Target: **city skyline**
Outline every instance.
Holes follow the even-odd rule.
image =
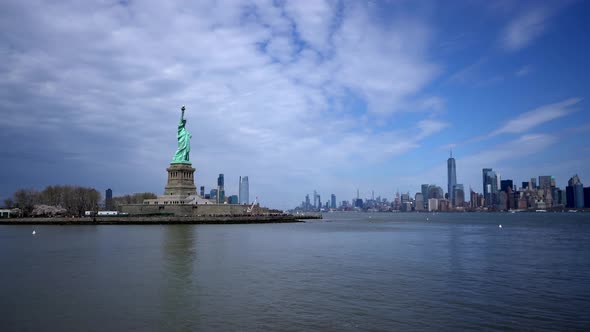
[[[463,184],[454,184],[454,191],[457,196],[455,205],[449,192],[445,192],[435,184],[420,184],[421,190],[414,192],[409,191],[402,193],[398,191],[390,197],[379,194],[376,199],[374,190],[370,190],[371,196],[361,196],[359,187],[354,195],[349,201],[347,196],[342,200],[336,202],[336,195],[332,193],[330,201],[322,204],[320,200],[321,194],[313,190],[314,202],[312,204],[307,193],[304,201],[297,207],[305,211],[326,209],[356,208],[363,204],[373,201],[379,202],[383,201],[384,205],[391,206],[395,211],[401,208],[395,204],[403,203],[405,195],[407,201],[411,201],[413,210],[423,211],[428,209],[428,200],[430,196],[447,201],[450,208],[465,206],[496,209],[527,209],[516,206],[503,206],[506,202],[499,204],[499,198],[501,193],[513,192],[517,194],[521,192],[526,193],[529,187],[535,190],[552,189],[554,197],[549,194],[549,204],[548,208],[561,206],[561,208],[590,208],[590,187],[584,187],[583,182],[577,173],[572,175],[565,185],[560,186],[552,175],[539,175],[530,178],[519,186],[518,181],[511,178],[501,179],[500,175],[489,168],[482,168],[482,192],[471,186],[468,197]],[[542,196],[541,201],[546,199]],[[425,206],[420,205],[421,201]]]
[[[5,13],[1,48],[4,60],[0,65],[0,135],[4,144],[0,151],[0,199],[8,198],[17,188],[42,188],[49,185],[79,185],[95,188],[102,193],[109,187],[117,194],[144,192],[162,193],[166,168],[176,144],[175,136],[162,129],[176,126],[178,106],[187,104],[196,187],[216,188],[215,180],[220,172],[227,176],[226,193],[239,193],[238,177],[245,173],[255,180],[248,186],[253,197],[258,196],[262,205],[285,209],[301,202],[301,194],[316,189],[325,204],[333,195],[351,200],[359,187],[368,198],[372,190],[390,199],[398,192],[419,192],[423,183],[435,184],[449,192],[447,157],[451,147],[456,164],[456,183],[480,191],[483,168],[490,168],[521,183],[535,174],[552,175],[561,188],[574,173],[585,179],[590,178],[590,149],[584,143],[590,140],[589,84],[590,31],[590,3],[571,1],[551,2],[520,1],[493,3],[470,1],[416,3],[316,1],[311,2],[231,1],[226,3],[132,2],[74,4],[66,2],[36,4],[11,0],[0,3],[0,12]]]

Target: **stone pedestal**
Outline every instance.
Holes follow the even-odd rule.
[[[194,182],[194,175],[195,169],[189,164],[176,163],[172,163],[168,169],[167,167],[168,175],[168,179],[167,184],[165,188],[165,195],[178,195],[180,196],[197,195],[197,191]]]

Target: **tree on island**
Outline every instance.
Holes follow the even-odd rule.
[[[4,199],[4,207],[8,209],[11,209],[15,207],[15,203],[14,203],[13,199],[9,198],[8,199]]]
[[[89,210],[93,211],[98,210],[98,204],[101,199],[101,195],[96,189],[77,186],[49,186],[40,192],[34,189],[19,189],[13,195],[15,206],[21,210],[21,216],[42,215],[44,211],[53,211],[57,214],[62,214],[64,209],[67,216],[83,216],[84,212]],[[40,205],[44,205],[47,207],[42,207],[37,210],[38,213],[34,213],[35,208]]]
[[[136,193],[129,195],[129,194],[121,196],[113,197],[113,205],[116,210],[119,206],[123,204],[143,204],[144,199],[156,199],[157,195],[153,193],[147,192],[143,192],[145,193]]]

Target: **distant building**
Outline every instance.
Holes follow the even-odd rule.
[[[507,210],[508,208],[508,196],[507,192],[503,191],[500,191],[498,195],[498,202],[497,206],[498,210]]]
[[[513,181],[508,179],[506,180],[501,180],[501,187],[500,191],[506,192],[507,194],[509,188],[512,190],[514,190],[513,185]]]
[[[211,189],[210,192],[210,198],[213,199],[217,199],[218,190],[216,189]]]
[[[531,189],[535,189],[539,188],[537,186],[537,182],[536,178],[531,178],[530,182],[531,184]]]
[[[434,185],[429,185],[428,188],[428,192],[427,196],[429,200],[431,198],[444,199],[444,193],[441,187]]]
[[[551,188],[552,184],[552,176],[539,176],[539,188],[542,189],[547,188]],[[553,182],[554,184],[554,179]]]
[[[248,204],[250,203],[249,198],[249,181],[248,176],[240,176],[239,183],[239,204]]]
[[[331,194],[331,204],[330,208],[332,209],[336,209],[336,198],[335,194]]]
[[[407,194],[401,194],[400,199],[401,199],[401,203],[402,205],[410,201],[410,197],[408,192]]]
[[[412,203],[408,201],[404,203],[403,202],[400,208],[400,211],[403,212],[411,212],[412,210]]]
[[[429,184],[422,184],[421,187],[421,191],[424,202],[424,209],[427,209],[428,207],[428,192]]]
[[[220,173],[218,177],[217,185],[218,183],[217,199],[217,203],[224,203],[225,198],[224,185],[224,174]]]
[[[463,184],[455,184],[452,189],[453,193],[452,198],[453,196],[452,206],[459,207],[463,206],[465,202],[465,195],[464,188]]]
[[[317,190],[314,190],[313,194],[314,202],[314,206],[313,204],[314,209],[318,209],[320,208],[319,199],[318,201],[319,196],[316,191]]]
[[[439,199],[438,202],[438,210],[444,212],[446,212],[450,210],[450,202],[446,199]]]
[[[206,187],[202,186],[200,188],[200,196],[204,197],[205,195],[205,188]]]
[[[114,210],[114,206],[112,196],[112,190],[109,188],[108,188],[105,193],[105,210],[110,211]]]
[[[354,199],[354,207],[362,209],[363,207],[363,200],[359,198],[355,198],[357,199]]]
[[[440,200],[435,198],[431,198],[429,199],[428,200],[428,211],[437,211],[439,206],[438,201]]]
[[[560,189],[557,189],[557,195],[556,193],[557,200],[557,204],[562,206],[566,206],[566,192]]]
[[[584,204],[585,208],[590,208],[590,187],[587,187],[583,189],[584,195]]]
[[[228,204],[239,204],[238,195],[232,195],[228,197]]]
[[[483,182],[483,192],[485,203],[485,205],[489,207],[493,207],[497,199],[498,189],[498,175],[490,168],[482,168]]]
[[[11,216],[16,216],[15,210],[11,209],[0,209],[0,218],[11,218]]]
[[[450,157],[447,161],[448,188],[447,189],[449,201],[454,205],[454,196],[453,189],[456,184],[457,184],[456,177],[456,165],[455,160],[452,156],[452,151],[451,149]]]
[[[583,185],[579,179],[578,175],[574,175],[568,182],[568,186],[566,187],[566,191],[567,207],[572,208],[584,208],[585,203],[584,194],[584,190]]]
[[[418,211],[423,211],[425,210],[424,205],[424,197],[422,193],[416,193],[415,196],[415,210]]]
[[[481,207],[478,193],[477,193],[472,190],[470,192],[470,207],[471,209],[475,209]]]
[[[582,183],[577,183],[579,184],[574,185],[574,194],[575,208],[584,208],[584,201],[585,203],[584,194],[584,188]]]

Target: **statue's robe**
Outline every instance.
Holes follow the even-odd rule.
[[[178,132],[177,136],[178,142],[178,148],[176,152],[174,157],[173,162],[189,162],[190,160],[189,156],[190,150],[190,140],[193,136],[185,129],[185,124],[182,120],[178,126]]]

